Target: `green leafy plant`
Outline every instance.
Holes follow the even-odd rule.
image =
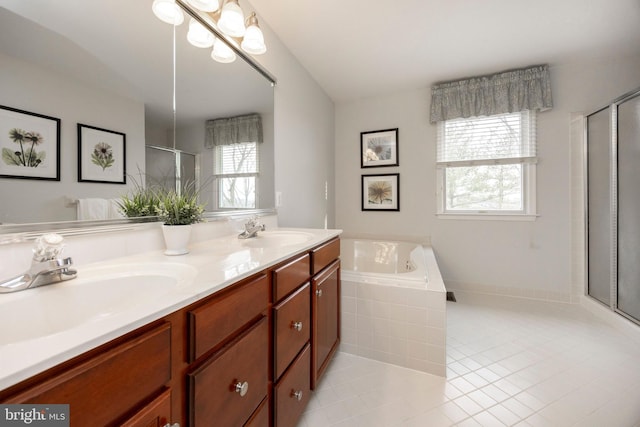
[[[122,213],[127,217],[138,217],[153,216],[157,215],[157,208],[160,202],[160,198],[154,190],[140,188],[122,197],[117,203]]]
[[[159,202],[156,208],[156,213],[165,225],[190,225],[201,221],[204,207],[198,203],[197,193],[193,191],[185,191],[179,194],[174,191],[166,191],[159,195]]]

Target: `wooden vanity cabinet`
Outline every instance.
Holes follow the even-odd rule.
[[[70,425],[74,427],[97,426],[154,427],[202,426],[293,427],[299,420],[310,398],[310,393],[326,369],[339,343],[339,305],[340,285],[339,242],[337,238],[240,281],[216,293],[0,392],[0,403],[70,403]]]
[[[133,332],[32,378],[0,392],[0,403],[34,403],[39,404],[62,403],[70,405],[70,425],[80,427],[91,425],[99,426],[126,425],[131,427],[159,425],[163,426],[171,422],[170,390],[166,387],[171,377],[171,325],[165,321]]]
[[[340,249],[339,239],[334,239],[315,249],[311,252],[313,271],[314,276],[311,281],[312,315],[311,366],[311,389],[315,389],[319,381],[329,364],[339,345],[340,339],[340,263],[339,259]]]
[[[188,425],[195,427],[222,426],[243,426],[251,420],[259,426],[264,416],[259,413],[253,418],[254,412],[260,411],[261,403],[267,399],[269,391],[270,329],[268,313],[270,280],[266,274],[262,273],[232,286],[198,304],[187,311],[189,344],[189,366],[187,370],[187,399]]]

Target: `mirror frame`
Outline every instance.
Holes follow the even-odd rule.
[[[68,236],[120,231],[145,228],[155,226],[159,222],[156,216],[120,219],[114,220],[97,220],[89,221],[85,220],[50,222],[0,225],[0,245],[5,244],[25,242],[33,240],[45,232],[55,232],[64,236]],[[200,12],[194,10],[182,0],[175,0],[178,5],[188,14],[219,38],[243,60],[260,74],[274,87],[277,83],[276,78],[264,67],[230,41],[229,37],[223,34],[216,26],[212,19]],[[210,222],[229,219],[240,216],[260,216],[277,214],[277,208],[269,208],[267,209],[244,209],[206,212],[203,216],[203,222]]]

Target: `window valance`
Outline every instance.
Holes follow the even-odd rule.
[[[210,148],[221,145],[227,145],[248,142],[252,142],[263,143],[263,130],[260,114],[251,114],[246,115],[227,118],[222,118],[206,121],[205,147]]]
[[[491,75],[475,77],[467,79],[440,83],[432,86],[431,111],[430,122],[435,122],[459,118],[464,118],[516,112],[527,110],[542,110],[552,108],[552,100],[549,67],[545,64],[521,69],[506,71]]]

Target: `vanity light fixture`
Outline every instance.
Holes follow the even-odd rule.
[[[184,19],[184,15],[181,8],[176,4],[174,0],[154,0],[152,6],[152,10],[155,15],[162,21],[176,26],[181,24]]]
[[[198,22],[193,18],[191,18],[189,24],[189,30],[187,34],[187,40],[194,46],[202,48],[209,48],[213,46],[216,39],[213,34],[206,29],[203,25]]]
[[[215,40],[212,51],[211,56],[215,61],[222,63],[233,63],[236,59],[236,55],[234,51],[225,43],[219,38],[215,38]]]
[[[246,31],[244,14],[238,3],[238,0],[225,0],[224,4],[222,8],[220,18],[217,23],[217,24],[221,31],[230,36],[238,38],[243,37]]]
[[[264,36],[259,26],[256,13],[252,12],[246,20],[237,0],[222,0],[222,9],[219,0],[183,0],[190,6],[208,15],[213,21],[212,27],[208,28],[200,21],[194,18],[190,19],[187,40],[196,47],[205,48],[213,47],[211,57],[215,60],[222,63],[229,63],[235,61],[238,51],[233,48],[240,49],[252,55],[264,54],[267,50],[264,40]],[[185,6],[182,0],[178,6],[175,0],[154,0],[152,7],[154,14],[163,21],[175,25],[179,25],[185,20],[181,6]],[[233,44],[234,48],[228,47],[229,43]]]
[[[216,12],[219,8],[219,0],[186,0],[188,4],[189,4],[195,8],[204,12]]]
[[[262,32],[258,25],[258,21],[255,12],[252,12],[250,16],[247,18],[246,25],[246,31],[240,47],[248,53],[255,55],[265,54],[266,50],[266,46],[264,42],[264,37]]]

